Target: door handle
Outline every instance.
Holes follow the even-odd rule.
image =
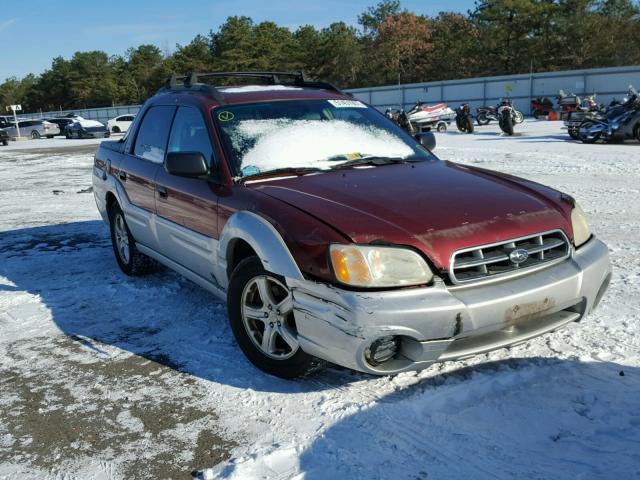
[[[160,197],[162,198],[166,198],[168,197],[168,193],[165,187],[163,186],[158,185],[157,187],[157,191]]]
[[[126,181],[127,177],[127,175],[126,171],[120,170],[119,169],[118,178],[122,181]]]

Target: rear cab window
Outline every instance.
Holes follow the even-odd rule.
[[[172,106],[153,106],[147,111],[143,119],[137,134],[133,151],[134,155],[154,163],[163,164],[170,130],[176,107]]]

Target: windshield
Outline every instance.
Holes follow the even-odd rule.
[[[295,100],[258,103],[219,107],[213,111],[214,120],[218,125],[225,150],[234,176],[244,177],[279,169],[329,169],[344,162],[371,157],[392,158],[398,160],[425,160],[433,157],[412,138],[374,109],[356,100]]]

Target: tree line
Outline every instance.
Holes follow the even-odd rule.
[[[215,31],[196,35],[190,43],[176,46],[173,52],[163,52],[155,45],[143,45],[130,49],[123,55],[110,56],[102,51],[77,52],[69,59],[54,57],[50,68],[40,75],[29,74],[22,78],[9,78],[0,85],[0,106],[21,103],[25,111],[84,108],[141,103],[155,92],[171,74],[196,71],[271,70],[303,70],[310,76],[330,81],[343,88],[534,72],[640,64],[640,5],[634,0],[477,0],[473,10],[465,13],[442,12],[436,16],[419,15],[402,8],[400,0],[384,0],[360,14],[357,27],[339,21],[320,29],[307,25],[292,30],[268,21],[257,23],[247,16],[231,16]]]

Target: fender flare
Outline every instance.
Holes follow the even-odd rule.
[[[275,274],[300,281],[304,278],[284,241],[272,224],[262,217],[249,211],[238,211],[230,217],[222,231],[219,238],[217,266],[220,270],[217,275],[218,279],[227,279],[228,252],[233,241],[240,239],[248,243],[261,260],[265,269]]]

